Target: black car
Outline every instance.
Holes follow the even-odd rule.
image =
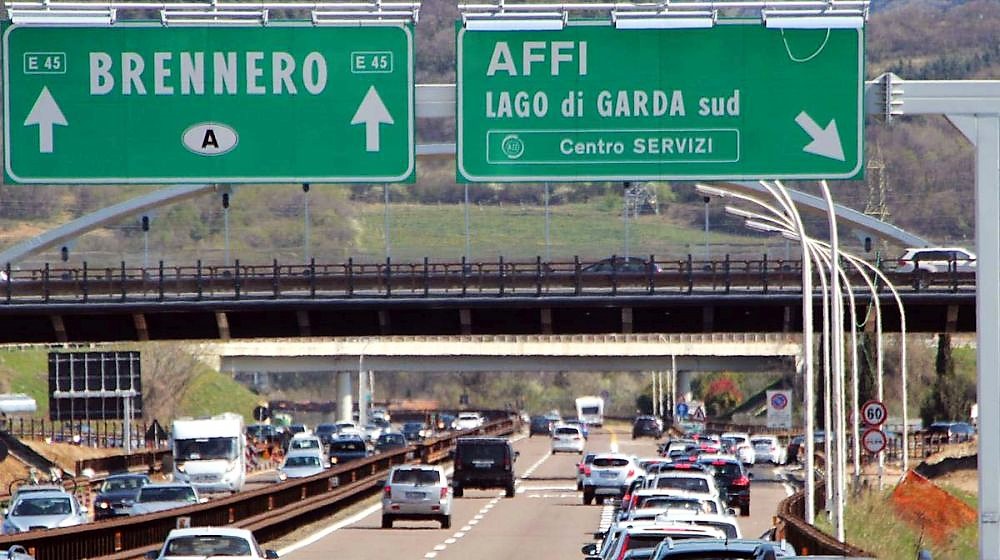
[[[546,416],[533,416],[530,418],[529,431],[529,437],[537,434],[544,435],[551,435],[552,423]]]
[[[662,429],[655,417],[649,416],[641,416],[635,419],[632,430],[632,438],[635,439],[639,437],[652,437],[658,440],[662,435]]]
[[[518,454],[508,439],[493,437],[463,437],[457,439],[454,454],[453,488],[455,497],[462,497],[465,488],[505,488],[507,497],[513,497],[515,490],[515,478],[513,464]]]
[[[392,433],[384,433],[380,435],[376,442],[375,447],[376,452],[383,452],[406,447],[409,445],[403,434],[394,432]]]
[[[94,520],[100,520],[120,516],[127,516],[140,488],[150,483],[150,478],[144,474],[113,474],[105,479],[99,488],[94,503]]]
[[[641,273],[657,273],[662,272],[662,267],[657,264],[638,257],[630,257],[616,256],[603,259],[587,266],[580,271],[583,273]]]
[[[272,443],[277,441],[280,439],[280,435],[274,426],[265,424],[253,424],[246,427],[246,431],[248,438],[255,442],[266,443]]]
[[[698,462],[711,468],[719,488],[723,493],[729,507],[739,508],[741,516],[748,516],[750,512],[750,479],[752,475],[747,470],[739,459],[716,458],[707,458]]]
[[[340,465],[350,461],[367,457],[368,453],[366,442],[360,436],[346,436],[334,440],[329,446],[329,455],[331,464]]]
[[[402,434],[408,442],[416,442],[422,440],[430,431],[427,425],[422,422],[406,422],[402,427]]]

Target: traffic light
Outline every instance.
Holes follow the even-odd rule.
[[[141,228],[143,232],[148,232],[150,227],[150,223],[149,216],[145,215],[144,214],[141,218]]]
[[[222,198],[222,205],[224,209],[228,209],[230,205],[230,198],[229,193],[223,193]]]
[[[303,183],[302,185],[302,189],[304,193],[308,193],[310,189],[310,184],[308,183]]]
[[[872,239],[869,235],[864,238],[864,248],[865,252],[871,252],[873,244]]]
[[[67,262],[69,257],[69,248],[66,246],[62,246],[60,250],[61,258],[62,262]]]

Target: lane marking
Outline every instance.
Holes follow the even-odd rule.
[[[369,516],[381,511],[382,507],[381,502],[363,510],[352,516],[333,524],[310,535],[277,551],[279,556],[285,556],[306,546],[313,544],[340,529],[358,522]]]
[[[446,549],[448,547],[444,544],[438,544],[440,545],[436,545],[433,550],[438,551],[442,551]]]
[[[482,514],[478,514],[474,516],[473,519],[474,520],[478,521],[483,519],[483,515]]]
[[[479,520],[475,519],[471,520],[470,519],[469,524],[470,526],[475,525],[479,523]]]
[[[465,533],[460,531],[454,534],[453,537],[457,539],[461,538],[465,536]]]
[[[444,543],[447,545],[453,544],[458,541],[457,540],[457,539],[453,537],[445,540]]]
[[[437,555],[437,553],[435,552],[429,552],[424,555],[424,558],[431,559],[435,558]]]
[[[466,525],[461,528],[461,531],[466,532],[471,531],[472,527],[470,525]]]

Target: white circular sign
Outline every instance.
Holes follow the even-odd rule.
[[[870,453],[875,454],[879,453],[885,449],[888,443],[885,433],[878,429],[868,429],[862,436],[862,444],[865,450]]]
[[[862,405],[861,410],[861,418],[864,423],[869,426],[881,426],[887,419],[887,409],[881,401],[869,400]]]

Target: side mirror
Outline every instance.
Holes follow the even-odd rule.
[[[606,537],[606,532],[602,531],[598,531],[593,533],[593,538],[596,540],[602,540]],[[596,545],[587,545],[590,546],[595,546],[596,549]]]
[[[753,479],[754,477],[754,473],[752,472],[748,472],[748,477],[749,479]]]
[[[279,557],[278,553],[274,550],[270,549],[267,549],[263,552],[265,552],[265,559],[271,560],[278,559]]]
[[[581,548],[581,553],[587,556],[592,556],[596,555],[598,551],[597,544],[592,543],[585,545]]]
[[[514,454],[514,460],[516,461],[520,454],[520,452],[519,451],[515,451]]]
[[[726,513],[731,516],[736,516],[737,514],[737,510],[734,508],[727,508]]]

